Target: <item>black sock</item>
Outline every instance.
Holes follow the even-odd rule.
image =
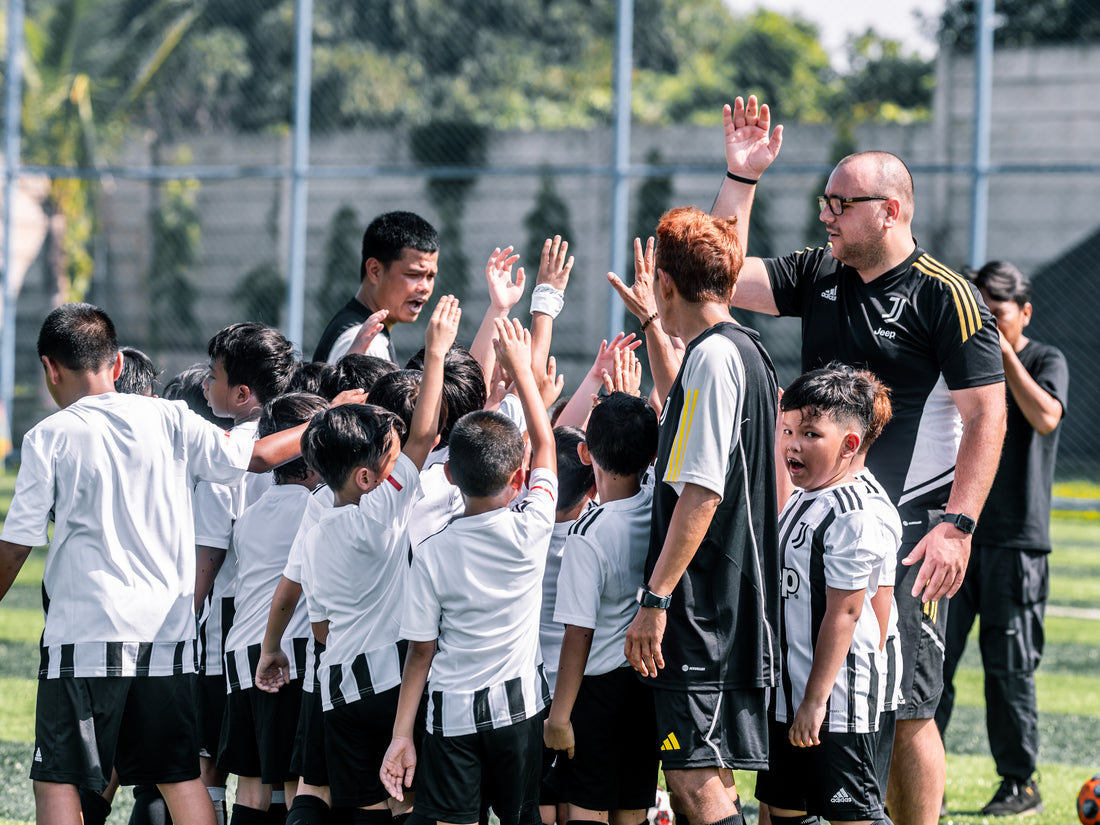
[[[789,817],[781,817],[777,816],[773,813],[771,817],[772,825],[820,825],[820,821],[817,815],[807,814],[801,816]]]
[[[328,825],[330,809],[322,798],[306,794],[298,794],[294,798],[286,819],[286,825]]]
[[[605,824],[599,821],[579,819],[571,819],[566,821],[566,825],[603,825]]]
[[[285,821],[287,816],[287,808],[285,800],[285,792],[282,785],[278,785],[272,792],[272,798],[267,812],[266,821],[267,825],[285,825]]]
[[[393,825],[405,825],[406,821],[412,817],[413,813],[411,810],[405,813],[393,815],[392,820]]]
[[[133,788],[134,804],[129,821],[129,825],[172,825],[172,821],[166,804],[156,785],[138,785]]]
[[[740,812],[733,815],[711,823],[708,825],[744,825],[744,821]]]
[[[353,825],[391,825],[393,817],[388,809],[377,809],[369,810],[357,809],[353,811],[352,818]]]
[[[79,788],[79,794],[84,823],[88,825],[104,825],[111,810],[111,804],[100,794],[85,788]]]
[[[234,804],[232,807],[231,818],[228,825],[266,825],[267,811],[246,806],[239,804]]]

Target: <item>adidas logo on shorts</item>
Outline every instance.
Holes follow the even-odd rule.
[[[839,790],[831,797],[830,802],[834,804],[853,803],[854,799],[843,788]]]
[[[681,748],[677,738],[674,733],[670,733],[664,740],[661,746],[661,751],[667,751],[678,750]]]
[[[33,759],[33,761],[39,763],[43,762],[43,758],[42,753],[40,748],[36,748]]]

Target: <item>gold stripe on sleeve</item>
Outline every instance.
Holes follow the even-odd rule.
[[[686,390],[676,438],[673,445],[666,482],[678,482],[688,439],[690,435],[693,415],[698,397],[699,390]]]
[[[970,285],[964,278],[925,254],[914,263],[914,267],[945,284],[951,292],[961,329],[961,337],[964,342],[982,328],[982,320],[976,299]]]

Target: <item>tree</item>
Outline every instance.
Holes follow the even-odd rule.
[[[1093,0],[996,0],[994,43],[1000,46],[1025,46],[1043,44],[1094,42],[1100,40],[1100,5]],[[938,39],[943,47],[961,51],[968,51],[974,48],[977,19],[977,0],[950,0],[939,20]]]
[[[935,69],[932,61],[923,59],[916,53],[905,54],[899,41],[879,36],[871,29],[848,39],[848,58],[851,71],[845,78],[841,96],[843,106],[852,112],[852,119],[860,122],[872,120],[895,122],[908,122],[930,119],[935,81]]]

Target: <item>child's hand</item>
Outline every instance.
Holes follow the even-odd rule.
[[[398,801],[403,801],[403,793],[406,788],[411,787],[414,777],[417,759],[415,747],[411,739],[403,736],[394,736],[385,754],[379,773],[381,781],[389,794]]]
[[[335,407],[347,404],[365,404],[367,401],[367,393],[365,389],[351,389],[340,392],[330,403],[329,407]]]
[[[361,326],[356,336],[348,349],[348,354],[366,354],[370,345],[380,332],[385,328],[384,321],[389,314],[388,310],[382,309],[369,316]]]
[[[572,724],[569,720],[562,724],[557,724],[548,718],[544,723],[544,743],[547,748],[556,751],[565,751],[570,759],[574,758],[575,748],[575,738]]]
[[[437,357],[444,357],[456,339],[462,314],[458,299],[451,295],[446,295],[439,300],[429,322],[426,334],[426,342],[425,355],[431,354]]]
[[[515,388],[510,384],[510,379],[498,359],[494,364],[493,379],[488,389],[485,410],[496,411],[508,393]]]
[[[596,358],[590,371],[590,375],[598,381],[602,379],[604,372],[611,372],[615,366],[614,356],[617,350],[624,349],[632,352],[644,343],[641,339],[637,339],[634,333],[629,334],[619,333],[609,344],[606,340],[602,341]]]
[[[538,385],[540,395],[544,407],[549,408],[559,397],[564,387],[564,376],[556,373],[556,360],[553,355],[548,358],[545,374],[536,375],[536,381]]]
[[[797,711],[789,732],[789,740],[794,747],[810,747],[820,745],[819,733],[826,713],[827,703],[816,705],[804,699]]]
[[[574,261],[574,256],[567,256],[568,242],[562,240],[561,235],[555,235],[553,239],[546,239],[542,252],[536,284],[547,284],[560,291],[565,291]]]
[[[497,248],[489,257],[486,266],[486,275],[491,306],[497,310],[508,312],[521,299],[524,290],[525,276],[523,267],[518,268],[514,282],[512,278],[512,268],[520,256],[512,253],[514,248],[509,246],[504,249]]]
[[[642,368],[641,363],[631,349],[623,348],[613,350],[613,365],[611,370],[605,370],[602,376],[603,384],[607,393],[618,392],[624,392],[634,396],[640,396],[640,390],[642,375]]]
[[[522,326],[518,319],[497,319],[495,323],[497,335],[493,342],[497,357],[504,369],[515,379],[523,372],[531,373],[531,355],[530,332]]]
[[[657,310],[653,289],[653,283],[656,277],[656,271],[654,261],[655,239],[650,237],[644,250],[639,238],[635,238],[635,282],[629,289],[615,273],[608,273],[607,278],[624,303],[625,307],[642,323]]]
[[[254,678],[254,683],[260,690],[270,693],[277,693],[281,687],[290,684],[287,675],[290,667],[288,657],[280,648],[277,652],[262,652],[259,660]]]

